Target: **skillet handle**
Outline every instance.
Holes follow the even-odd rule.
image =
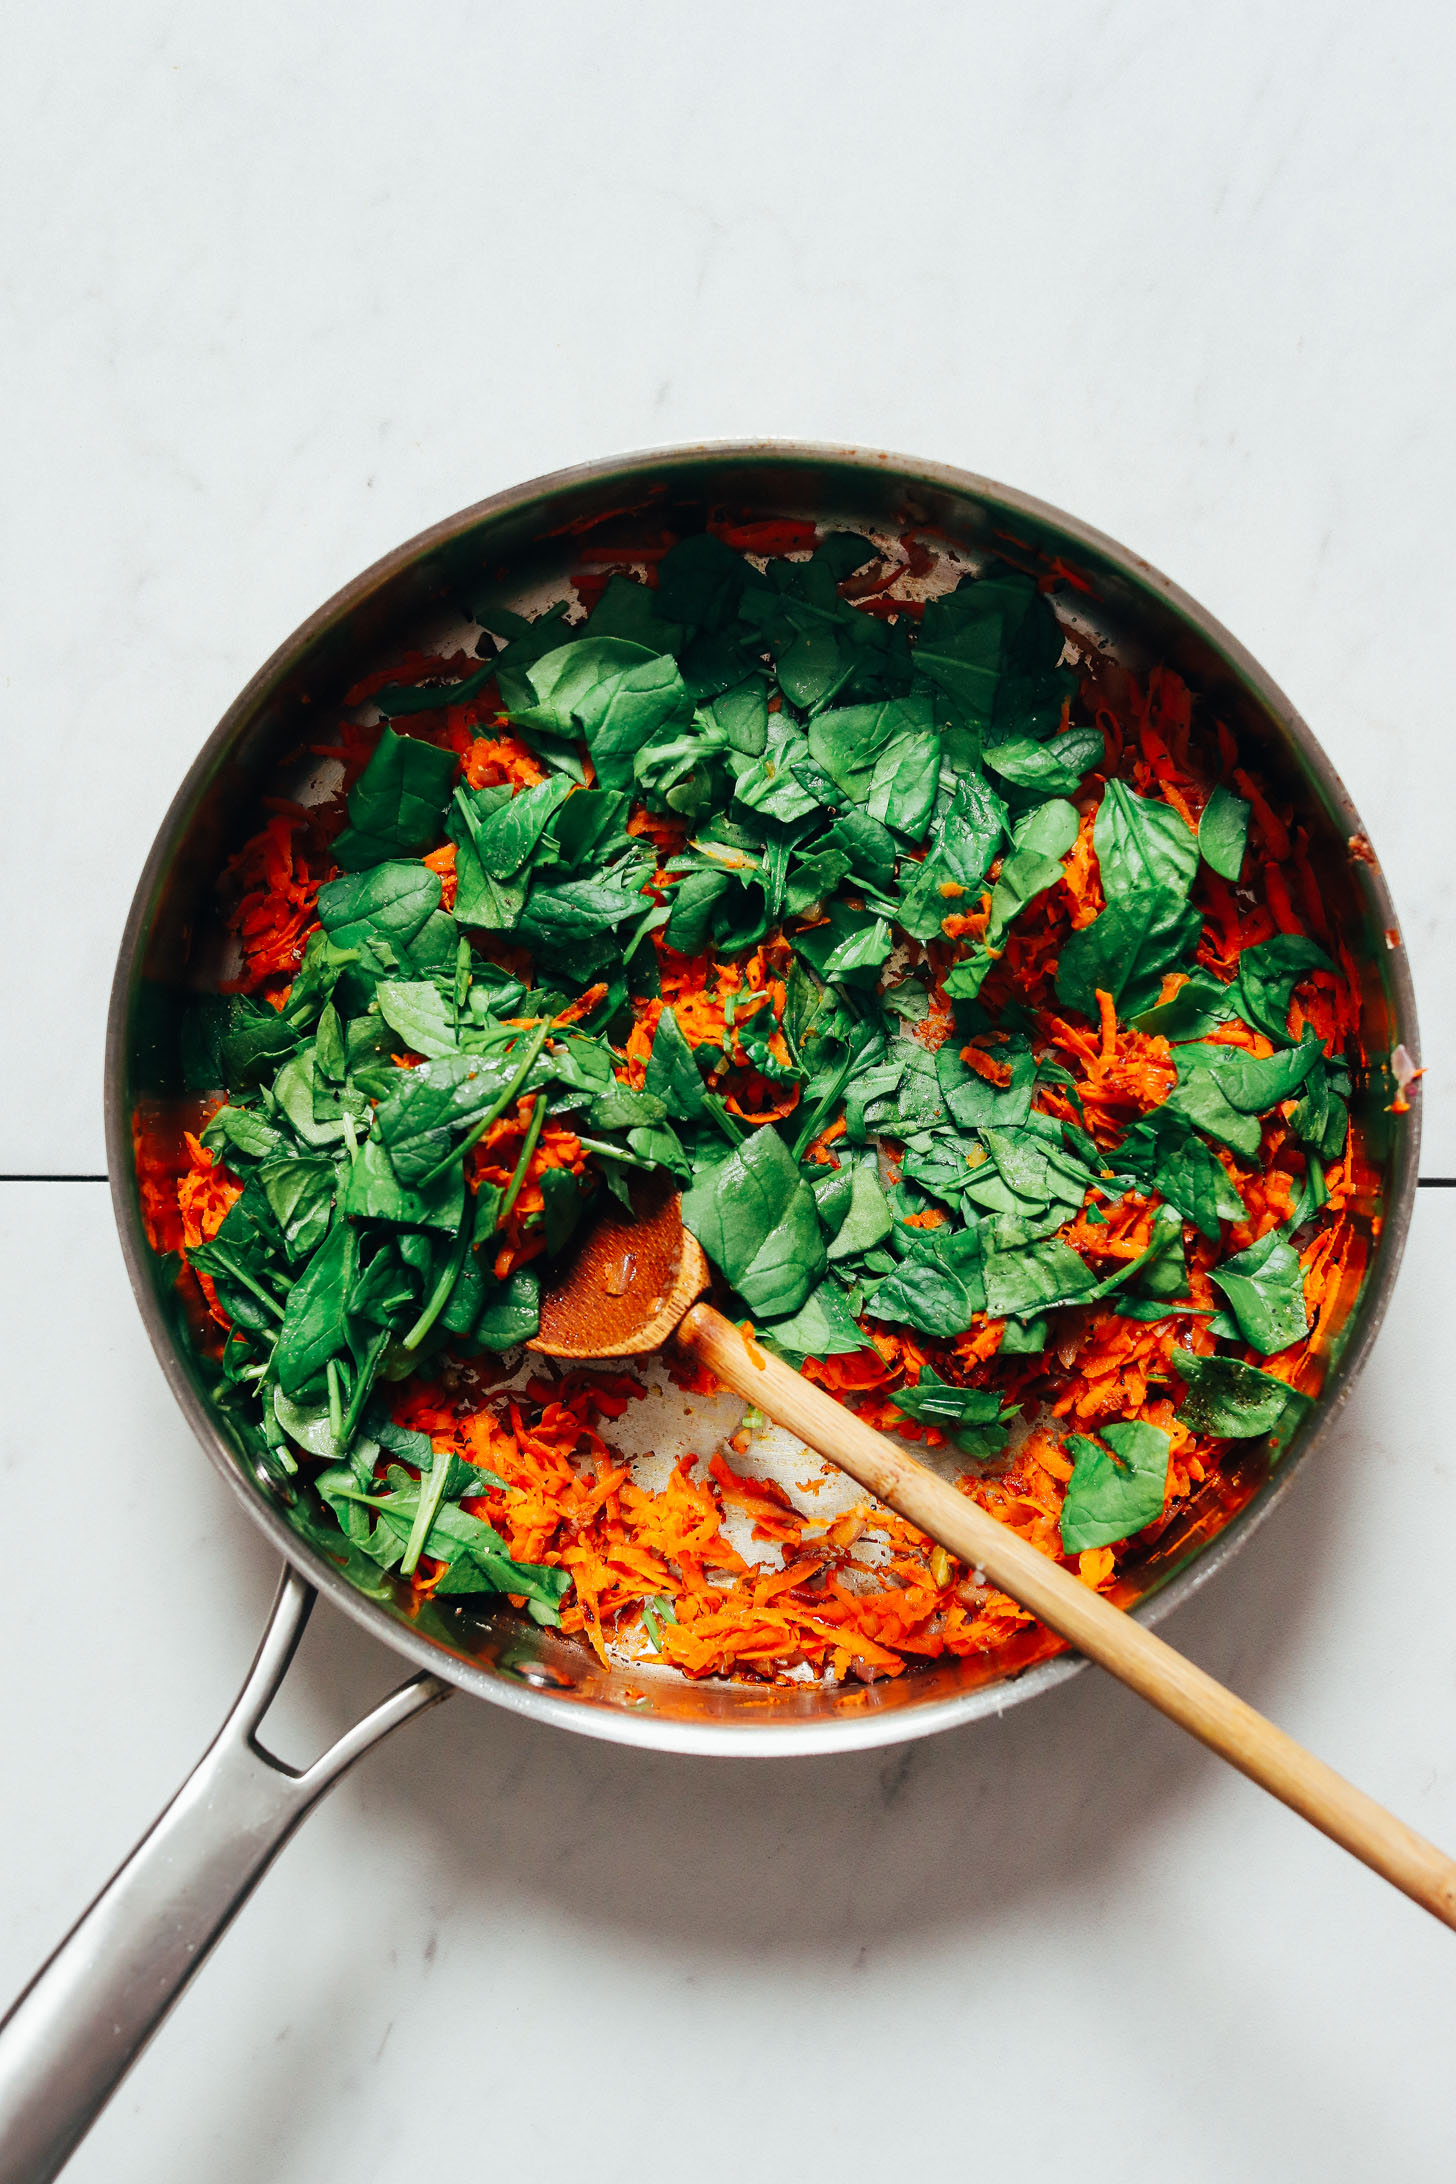
[[[408,1680],[304,1771],[291,1768],[261,1746],[256,1732],[290,1665],[315,1598],[312,1588],[290,1568],[282,1578],[269,1623],[240,1696],[208,1751],[156,1822],[0,2023],[0,2184],[44,2184],[56,2176],[293,1830],[348,1767],[394,1728],[448,1695],[449,1687],[427,1672]]]

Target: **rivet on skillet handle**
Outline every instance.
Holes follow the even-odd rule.
[[[404,1683],[304,1771],[290,1768],[259,1744],[257,1732],[292,1660],[315,1598],[312,1588],[291,1569],[282,1579],[268,1626],[241,1694],[210,1748],[157,1821],[0,2023],[0,2184],[42,2184],[57,2175],[294,1829],[351,1764],[395,1728],[448,1695],[450,1687],[426,1672]]]

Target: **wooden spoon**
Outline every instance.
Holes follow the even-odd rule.
[[[834,1463],[967,1565],[977,1569],[1110,1673],[1442,1920],[1456,1927],[1456,1863],[1129,1616],[1005,1527],[953,1486],[781,1361],[768,1354],[701,1298],[709,1282],[709,1268],[698,1242],[682,1225],[679,1197],[660,1186],[640,1194],[637,1220],[614,1212],[597,1223],[557,1286],[542,1297],[540,1331],[529,1348],[566,1360],[646,1355],[672,1340],[722,1381]]]

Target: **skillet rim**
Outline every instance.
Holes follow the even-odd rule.
[[[284,1558],[331,1602],[413,1664],[508,1710],[601,1740],[699,1756],[782,1757],[873,1748],[932,1734],[1004,1711],[1063,1683],[1089,1664],[1066,1654],[958,1695],[809,1721],[686,1720],[563,1696],[507,1669],[465,1660],[399,1622],[349,1584],[248,1481],[187,1369],[156,1292],[135,1184],[126,1066],[137,969],[152,911],[203,790],[268,693],[328,630],[410,569],[483,523],[576,490],[702,463],[824,465],[928,487],[1053,529],[1112,565],[1138,591],[1153,594],[1220,656],[1339,814],[1347,835],[1368,837],[1349,793],[1309,726],[1261,665],[1213,615],[1162,572],[1109,535],[1035,496],[954,466],[868,448],[786,438],[694,442],[595,459],[524,481],[445,517],[374,561],[304,620],[252,676],[201,747],[173,797],[144,864],[123,930],[108,1010],[104,1080],[106,1147],[113,1212],[129,1280],[157,1360],[195,1435],[240,1502]],[[1278,1468],[1219,1533],[1131,1611],[1154,1626],[1199,1590],[1268,1518],[1347,1401],[1385,1316],[1403,1254],[1417,1191],[1421,1113],[1418,1099],[1396,1137],[1392,1183],[1353,1325],[1306,1427]],[[1394,1037],[1419,1064],[1418,1018],[1404,945],[1391,949],[1385,968]],[[1387,928],[1399,924],[1380,863],[1365,860],[1364,881]]]

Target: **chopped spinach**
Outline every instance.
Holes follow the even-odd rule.
[[[571,1582],[561,1568],[520,1562],[465,1501],[505,1485],[394,1423],[388,1392],[401,1378],[530,1341],[558,1261],[607,1193],[627,1212],[643,1177],[667,1178],[733,1312],[792,1360],[880,1353],[885,1400],[977,1462],[1001,1454],[1018,1413],[1065,1391],[1066,1333],[1118,1316],[1153,1329],[1152,1383],[1180,1375],[1183,1425],[1214,1437],[1288,1436],[1304,1398],[1241,1358],[1169,1349],[1176,1324],[1197,1314],[1215,1340],[1275,1358],[1308,1333],[1295,1233],[1329,1217],[1325,1167],[1345,1152],[1352,1079],[1309,1022],[1289,1032],[1295,988],[1337,975],[1318,943],[1283,930],[1240,952],[1227,907],[1258,902],[1261,870],[1246,855],[1252,802],[1194,772],[1191,808],[1103,729],[1106,686],[1065,664],[1063,625],[1034,578],[992,559],[908,616],[855,604],[875,541],[779,524],[750,558],[709,531],[671,543],[648,583],[613,572],[583,619],[566,599],[530,620],[467,586],[464,601],[502,647],[475,670],[379,690],[380,728],[317,895],[317,930],[296,873],[286,906],[303,946],[189,1012],[181,1058],[188,1087],[216,1096],[199,1142],[242,1189],[214,1233],[186,1253],[229,1330],[217,1371],[242,1439],[306,1533],[366,1588],[429,1577],[435,1597],[508,1590],[549,1623]],[[1162,1512],[1169,1437],[1128,1418],[1066,1443],[1075,1463],[1060,1519],[1067,1552],[1123,1540]],[[386,724],[488,698],[499,692],[492,785],[472,787],[455,752]],[[1299,1198],[1285,1224],[1230,1258],[1226,1226],[1247,1221],[1245,1177],[1267,1144]],[[655,1643],[673,1614],[666,1593],[648,1604]],[[1143,1249],[1120,1244],[1115,1226],[1131,1206]],[[1194,1304],[1208,1274],[1228,1308]]]
[[[337,837],[333,853],[345,871],[371,867],[429,847],[438,835],[459,761],[454,751],[438,748],[419,739],[399,736],[386,725],[366,768],[348,797],[349,824]]]
[[[1195,1432],[1234,1438],[1258,1436],[1276,1430],[1291,1410],[1298,1414],[1308,1400],[1281,1379],[1239,1360],[1218,1356],[1202,1356],[1176,1348],[1170,1353],[1172,1363],[1188,1389],[1178,1417]]]
[[[1101,1428],[1102,1443],[1080,1434],[1067,1435],[1066,1446],[1075,1459],[1061,1514],[1060,1533],[1064,1551],[1072,1553],[1118,1542],[1146,1526],[1161,1514],[1165,1497],[1170,1445],[1168,1433],[1143,1421],[1119,1421]]]

